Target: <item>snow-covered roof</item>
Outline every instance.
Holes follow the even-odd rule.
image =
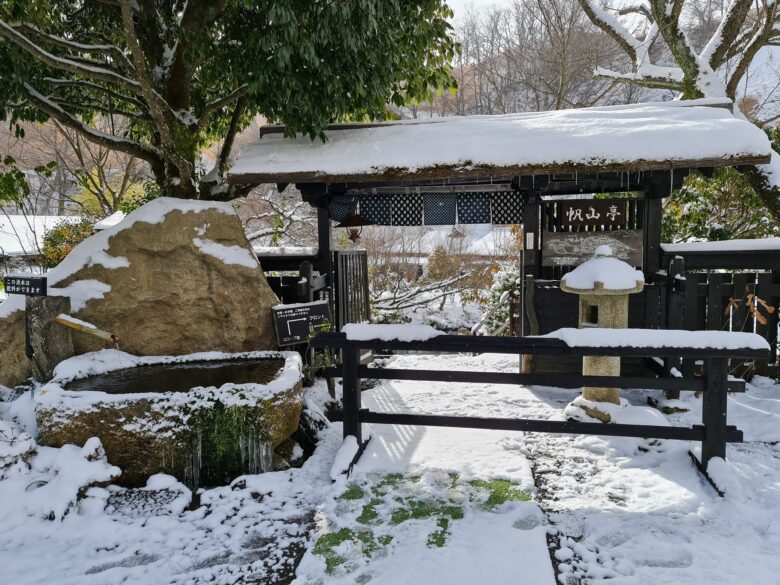
[[[746,120],[735,117],[724,103],[711,100],[653,103],[491,116],[470,116],[398,121],[364,125],[342,125],[327,131],[328,141],[311,140],[307,137],[285,138],[281,132],[268,133],[255,143],[246,147],[228,174],[232,183],[382,181],[404,179],[424,180],[448,177],[470,178],[488,176],[583,172],[667,170],[671,168],[700,168],[741,164],[767,164],[772,149],[765,133]]]
[[[33,255],[40,253],[45,232],[61,222],[80,222],[80,216],[48,216],[6,215],[0,214],[0,255],[14,256]]]
[[[776,252],[780,251],[780,238],[774,236],[773,238],[753,239],[742,239],[718,241],[708,241],[668,244],[661,244],[663,252],[669,254],[705,252],[764,252]]]

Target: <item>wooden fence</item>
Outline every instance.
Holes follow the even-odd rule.
[[[700,467],[704,472],[713,456],[725,458],[727,442],[742,442],[742,432],[726,423],[727,392],[744,392],[745,383],[728,379],[728,364],[730,359],[753,359],[766,358],[767,351],[748,348],[725,350],[714,347],[640,347],[571,347],[555,338],[517,338],[486,336],[482,337],[442,335],[425,341],[351,340],[343,333],[319,333],[312,342],[313,346],[341,352],[341,364],[326,371],[329,376],[343,378],[343,437],[354,436],[362,446],[362,423],[416,425],[619,436],[702,441]],[[591,423],[566,421],[473,417],[375,412],[362,408],[360,378],[399,380],[537,385],[579,389],[585,386],[702,391],[702,425],[684,427]],[[360,364],[361,350],[385,350],[439,353],[504,353],[524,355],[644,357],[681,357],[705,360],[707,375],[669,378],[620,376],[587,376],[579,374],[519,373],[472,371],[440,371],[387,368],[369,368]]]
[[[732,372],[741,376],[755,373],[772,376],[778,376],[777,334],[778,326],[778,307],[780,303],[780,272],[696,272],[686,271],[684,258],[679,257],[671,259],[666,271],[655,276],[659,297],[659,321],[662,328],[693,330],[719,330],[757,333],[769,342],[772,352],[768,359],[731,363]],[[691,375],[700,364],[690,359],[672,359],[665,364],[668,372],[675,368],[684,375]]]

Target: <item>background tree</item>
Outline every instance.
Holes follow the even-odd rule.
[[[730,0],[726,2],[695,0],[641,0],[617,3],[614,8],[606,9],[596,0],[578,0],[592,22],[613,39],[630,60],[631,66],[624,69],[600,67],[595,70],[595,78],[639,85],[648,88],[671,90],[684,99],[727,97],[736,101],[739,88],[751,64],[763,47],[780,44],[780,29],[778,3],[774,0]],[[755,191],[775,218],[780,218],[780,156],[773,152],[771,164],[744,169],[745,175]]]
[[[31,170],[47,161],[56,162],[56,169],[49,175],[36,175],[30,196],[49,200],[45,206],[49,211],[38,211],[43,214],[70,212],[91,215],[101,218],[111,214],[121,208],[126,199],[131,199],[143,192],[143,183],[150,179],[148,165],[133,156],[87,141],[81,134],[62,125],[54,119],[44,124],[23,123],[21,127],[24,132],[24,138],[17,138],[6,128],[0,129],[0,149],[11,153],[20,168]],[[105,131],[126,132],[127,120],[117,116],[99,116],[92,123],[94,128]]]
[[[243,0],[0,0],[0,105],[13,122],[52,119],[91,142],[147,162],[164,194],[193,198],[233,198],[248,190],[227,186],[224,181],[235,136],[258,113],[286,125],[289,134],[300,132],[320,138],[327,123],[341,118],[383,117],[388,101],[397,105],[426,98],[432,88],[450,85],[449,64],[456,48],[446,19],[452,14],[444,2],[433,0],[344,0],[334,2]],[[217,139],[222,145],[211,169],[198,169],[199,151]],[[99,128],[93,123],[98,114],[123,116],[129,123],[120,130]]]
[[[618,46],[588,19],[577,0],[517,0],[509,6],[471,9],[458,20],[455,29],[461,50],[453,60],[453,73],[458,81],[458,91],[436,97],[430,107],[436,115],[498,114],[529,111],[540,111],[614,103],[628,103],[642,100],[647,92],[638,86],[594,78],[592,72],[598,65],[628,66],[628,60]]]

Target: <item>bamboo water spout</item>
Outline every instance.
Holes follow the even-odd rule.
[[[119,343],[117,336],[109,332],[100,329],[90,323],[80,320],[63,313],[54,318],[54,322],[58,324],[81,332],[86,333],[110,342],[117,348]]]

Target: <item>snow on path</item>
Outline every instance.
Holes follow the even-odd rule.
[[[546,528],[540,520],[528,527],[524,519],[541,515],[535,502],[526,503],[505,513],[485,512],[467,513],[464,520],[452,524],[452,537],[444,548],[420,556],[418,547],[398,547],[386,558],[376,562],[371,583],[394,585],[419,583],[464,584],[487,582],[492,584],[554,585],[555,579],[547,547]],[[356,478],[378,473],[420,474],[432,469],[457,474],[461,480],[507,479],[533,494],[533,478],[521,437],[516,432],[395,425],[372,425],[371,439],[354,472]],[[398,381],[382,384],[364,393],[363,406],[376,411],[485,415],[518,416],[529,410],[527,400],[519,400],[517,387],[474,384],[419,383]],[[468,369],[483,367],[488,369],[517,367],[517,357],[502,356],[482,365],[481,358],[450,356],[399,356],[393,360],[393,366],[438,369],[463,367],[465,358]]]
[[[497,433],[492,455],[479,439],[471,449],[466,441],[479,438],[475,431],[410,427],[384,427],[374,424],[372,444],[360,465],[374,470],[382,460],[390,468],[414,467],[428,461],[473,472],[481,471],[517,473],[507,452],[528,453],[536,478],[540,503],[558,532],[559,547],[555,552],[561,584],[569,585],[585,584],[636,585],[653,584],[688,585],[698,583],[718,584],[775,585],[780,580],[780,444],[749,442],[728,447],[728,462],[716,462],[711,470],[727,493],[721,499],[692,465],[687,451],[698,446],[687,442],[522,433]],[[555,416],[576,394],[562,389],[462,384],[449,385],[390,381],[364,394],[364,403],[371,408],[404,412],[540,418]],[[759,379],[747,394],[730,396],[730,422],[746,430],[746,438],[780,442],[780,387]],[[393,367],[489,371],[517,371],[516,356],[406,356],[394,358]],[[693,411],[668,417],[675,424],[697,423],[702,403],[687,392],[683,394]],[[636,405],[643,405],[649,391],[623,393]],[[462,451],[456,448],[464,440]]]

